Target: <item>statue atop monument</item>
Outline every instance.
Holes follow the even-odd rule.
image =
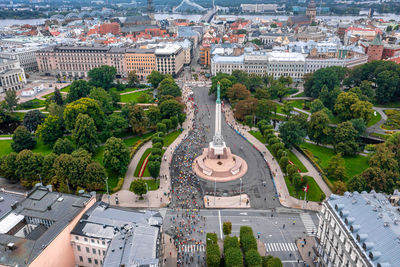
[[[224,148],[226,148],[226,144],[225,143],[222,135],[221,124],[221,109],[220,88],[220,84],[218,81],[217,88],[217,95],[216,106],[215,127],[215,132],[212,143],[211,141],[209,148],[213,150],[215,155],[220,155],[224,154]]]

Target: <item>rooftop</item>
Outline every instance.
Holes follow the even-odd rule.
[[[342,222],[348,232],[353,238],[364,255],[373,266],[378,266],[378,265],[391,267],[400,266],[400,213],[397,207],[392,206],[388,200],[386,195],[372,191],[370,193],[364,192],[360,193],[356,192],[352,193],[347,192],[342,196],[332,194],[327,201],[328,204],[337,216]]]
[[[6,215],[1,218],[0,225],[2,225],[2,232],[8,227],[9,229],[17,226],[18,222],[20,222],[19,217],[24,216],[26,223],[38,226],[30,234],[24,237],[20,237],[4,233],[0,234],[0,251],[2,251],[0,258],[0,264],[14,266],[26,266],[36,258],[60,233],[82,209],[86,206],[87,202],[91,199],[91,195],[86,195],[79,196],[55,192],[50,192],[48,188],[42,186],[38,186],[28,193],[27,197],[23,199],[19,199],[19,202],[11,207],[11,211]],[[43,228],[41,224],[35,224],[35,219],[41,219],[49,222],[48,228]],[[11,250],[6,246],[10,243],[15,243],[15,248]],[[8,196],[8,204],[15,199],[13,196]]]

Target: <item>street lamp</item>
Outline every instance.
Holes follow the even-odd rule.
[[[107,176],[105,180],[106,186],[106,190],[108,197],[108,204],[110,204],[110,197],[108,185],[108,178]]]
[[[214,206],[215,206],[216,192],[216,179],[215,177],[215,181],[214,192]]]
[[[242,188],[242,178],[240,178],[240,205],[241,207],[241,202]]]

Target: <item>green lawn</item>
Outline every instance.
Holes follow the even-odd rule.
[[[179,130],[175,130],[177,131],[174,131],[168,134],[164,137],[164,147],[167,147],[171,145],[174,141],[180,134],[182,132]]]
[[[305,93],[303,92],[294,96],[291,96],[295,98],[298,97],[304,97],[305,95]]]
[[[400,108],[400,100],[396,100],[398,101],[395,101],[384,104],[378,105],[374,105],[378,107],[391,108]]]
[[[385,140],[386,139],[391,135],[389,134],[383,134],[375,133],[371,133],[371,136],[373,136],[381,138]]]
[[[0,137],[11,137],[14,135],[10,134],[3,134],[5,135],[0,135]]]
[[[11,140],[0,140],[0,156],[6,155],[12,152],[13,151],[11,147],[11,143],[14,141]]]
[[[46,98],[53,96],[54,94],[54,92],[47,94],[41,97]]]
[[[131,93],[129,94],[121,95],[121,102],[126,103],[132,102],[133,101],[139,103],[148,103],[151,98],[152,100],[152,95],[151,90],[146,90],[144,91]],[[146,94],[148,95],[148,99],[146,101],[142,101],[140,98],[140,97],[142,94]]]
[[[34,149],[32,149],[33,152],[40,153],[44,155],[49,154],[52,152],[52,149],[49,147],[43,144],[42,140],[41,139],[37,139],[37,143]],[[0,156],[2,156],[10,153],[13,151],[11,147],[12,140],[0,140]]]
[[[45,106],[45,100],[33,99],[20,104],[16,107],[16,110],[22,110],[33,109],[43,107]]]
[[[323,192],[315,181],[312,177],[309,177],[308,183],[309,187],[309,189],[307,193],[307,200],[313,201],[320,202],[321,196]],[[305,195],[304,191],[296,192],[294,186],[290,184],[288,177],[285,177],[285,181],[290,195],[298,199],[304,199]]]
[[[150,180],[145,180],[145,182],[148,186],[148,190],[150,191],[157,190],[159,188],[160,184],[160,180],[158,179],[148,179]]]
[[[111,91],[116,91],[114,92],[121,93],[132,92],[138,90],[140,90],[140,88],[124,88],[126,89],[119,91],[115,89],[117,88],[112,88]]]
[[[303,109],[304,100],[294,100],[296,101],[292,101],[288,102],[291,103],[289,104],[296,108],[301,109]]]
[[[266,144],[266,138],[263,136],[262,135],[259,131],[249,131],[249,133],[259,140],[261,143]]]
[[[305,142],[299,146],[304,150],[307,150],[313,154],[316,159],[317,163],[324,169],[328,166],[329,161],[331,157],[335,156],[333,149],[319,146]],[[352,177],[363,172],[368,166],[368,159],[364,156],[359,155],[351,157],[348,156],[344,157],[346,171],[348,178]]]
[[[69,92],[70,90],[70,85],[69,85],[65,87],[64,87],[61,89],[59,90],[62,92]]]
[[[288,156],[289,160],[293,163],[299,168],[301,172],[308,172],[307,168],[303,165],[303,164],[293,152],[289,150],[288,152]]]
[[[381,115],[380,113],[376,111],[376,115],[373,114],[370,121],[368,122],[367,127],[369,127],[375,124],[381,120]]]
[[[151,149],[153,148],[149,148],[147,149],[146,149],[138,163],[135,170],[134,175],[136,177],[138,177],[140,170],[141,167],[145,159],[151,152]],[[145,171],[144,169],[143,177],[149,177],[151,176],[148,170],[147,165]]]

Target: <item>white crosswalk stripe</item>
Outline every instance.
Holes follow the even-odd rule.
[[[301,213],[300,216],[303,223],[306,229],[308,235],[315,235],[317,231],[317,229],[309,213]]]
[[[277,251],[275,252],[282,251],[296,251],[298,250],[296,244],[294,243],[265,243],[265,247],[267,252],[272,252]]]
[[[203,245],[199,245],[200,244],[196,245],[182,245],[179,247],[179,251],[183,252],[190,253],[205,252],[205,246]]]

